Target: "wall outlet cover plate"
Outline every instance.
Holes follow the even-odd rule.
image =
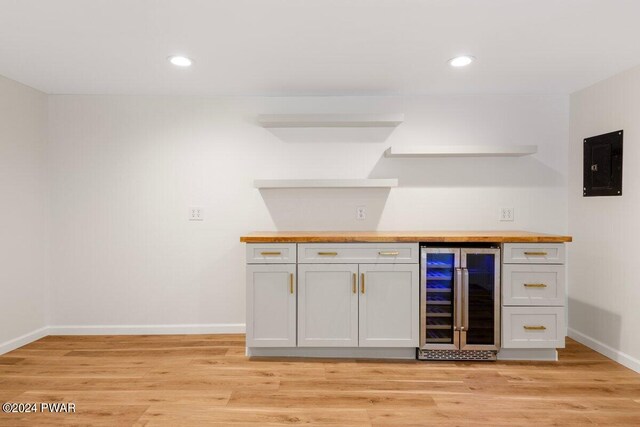
[[[499,216],[499,220],[502,221],[514,221],[514,208],[506,207],[507,208],[504,207],[500,209]]]
[[[188,216],[189,221],[203,221],[204,219],[204,211],[202,207],[189,207],[189,211]]]

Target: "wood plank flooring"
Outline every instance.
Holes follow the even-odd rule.
[[[298,425],[371,426],[548,426],[640,426],[640,375],[571,340],[561,352],[559,362],[392,362],[357,360],[295,359],[249,359],[244,357],[244,335],[178,335],[174,336],[50,336],[0,357],[0,402],[74,402],[78,412],[70,414],[0,414],[0,426],[82,425],[101,426]]]

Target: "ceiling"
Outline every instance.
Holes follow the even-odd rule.
[[[570,93],[636,65],[640,64],[640,0],[201,0],[0,0],[0,74],[51,94],[187,94],[220,95],[364,95],[448,93]],[[475,55],[478,61],[463,70],[449,67],[446,60],[463,53]],[[178,69],[166,60],[171,54],[183,54],[196,60],[191,69]]]

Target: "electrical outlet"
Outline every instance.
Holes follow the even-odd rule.
[[[203,208],[199,207],[190,207],[189,210],[189,220],[192,221],[203,221],[204,219],[204,213]]]
[[[365,220],[366,218],[366,208],[363,206],[356,208],[356,220]]]
[[[514,208],[506,208],[504,207],[500,209],[499,216],[499,220],[502,221],[514,221]]]

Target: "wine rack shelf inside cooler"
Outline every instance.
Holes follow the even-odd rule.
[[[434,282],[430,280],[429,279],[427,287],[427,291],[436,292],[451,292],[451,288],[449,283],[445,282]]]
[[[447,343],[451,342],[452,338],[448,332],[450,331],[436,330],[431,330],[427,330],[426,342],[431,343]]]
[[[432,318],[449,318],[453,317],[451,312],[446,310],[446,307],[429,305],[427,309],[426,315],[427,319]]]
[[[450,318],[446,318],[442,317],[438,318],[428,317],[427,320],[427,328],[431,330],[435,330],[439,329],[446,330],[451,328],[452,327],[451,320]]]

